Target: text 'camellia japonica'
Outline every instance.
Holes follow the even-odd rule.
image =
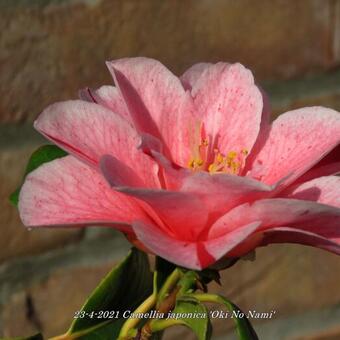
[[[115,228],[125,233],[130,241],[140,248],[158,255],[178,265],[193,269],[202,269],[225,257],[241,257],[259,246],[280,242],[301,243],[340,253],[340,177],[335,176],[340,170],[340,114],[333,110],[321,107],[309,107],[286,112],[271,123],[269,108],[265,95],[256,85],[251,72],[240,64],[219,63],[215,64],[202,63],[194,65],[178,78],[159,62],[145,57],[109,61],[107,65],[114,79],[115,86],[103,86],[96,90],[87,89],[80,92],[80,100],[71,100],[54,104],[45,109],[35,122],[35,128],[47,138],[70,154],[44,164],[27,176],[19,197],[19,211],[25,226],[77,226],[102,225]]]

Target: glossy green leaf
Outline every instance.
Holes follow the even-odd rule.
[[[25,172],[24,178],[31,172],[36,169],[41,165],[45,163],[49,162],[55,159],[63,157],[67,155],[65,151],[54,145],[45,145],[38,148],[31,156],[28,162]],[[20,189],[21,191],[21,186],[10,195],[9,199],[11,203],[17,206],[19,197]]]
[[[259,340],[254,329],[245,314],[241,310],[240,308],[230,301],[223,296],[215,294],[203,293],[204,294],[196,293],[195,294],[191,294],[182,298],[190,299],[194,298],[201,302],[209,302],[221,304],[226,306],[228,310],[231,314],[230,315],[233,320],[235,324],[239,340]]]
[[[209,317],[209,313],[205,305],[201,303],[197,300],[192,298],[188,300],[188,299],[179,298],[176,303],[176,306],[172,313],[176,318],[182,315],[184,316],[178,319],[185,325],[191,329],[196,335],[198,340],[209,340],[211,337],[211,325]]]
[[[124,311],[133,311],[145,298],[151,294],[152,290],[153,278],[149,266],[147,255],[134,247],[127,257],[108,274],[90,296],[82,308],[79,315],[84,316],[74,320],[68,332],[70,334],[81,332],[87,334],[95,332],[97,337],[109,330],[112,334],[113,330],[119,331],[121,324],[119,321]],[[104,314],[105,310],[108,313]]]
[[[238,336],[239,340],[258,340],[258,337],[256,333],[248,319],[238,306],[226,299],[225,297],[218,295],[206,293],[201,294],[197,293],[184,297],[187,298],[194,298],[202,302],[208,302],[221,304],[226,306],[226,307],[231,313],[231,317],[235,323]],[[244,315],[244,317],[240,316]]]
[[[103,322],[91,328],[82,330],[71,334],[73,339],[90,340],[111,340],[117,339],[121,328],[123,324],[126,320],[124,319],[118,319],[116,320]]]
[[[235,323],[238,336],[239,340],[258,340],[258,337],[255,331],[247,317],[246,316],[242,318],[240,317],[233,317],[233,319]],[[224,304],[230,312],[235,314],[235,316],[244,314],[240,308],[236,305],[225,298],[221,296],[220,297]]]
[[[163,284],[167,278],[173,271],[176,267],[175,265],[162,258],[158,256],[156,256],[155,269],[157,272],[158,273],[157,278],[157,285],[159,289]]]

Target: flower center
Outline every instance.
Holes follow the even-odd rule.
[[[188,166],[191,170],[196,171],[207,171],[211,174],[218,173],[225,173],[238,175],[242,169],[244,165],[245,159],[248,154],[248,150],[243,148],[240,152],[234,151],[230,151],[225,154],[221,153],[219,149],[215,148],[211,151],[209,147],[209,143],[206,138],[201,140],[201,143],[194,150],[192,159],[188,162]]]

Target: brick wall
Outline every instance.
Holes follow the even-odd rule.
[[[114,232],[97,230],[44,230],[28,231],[21,225],[17,212],[7,201],[7,196],[19,183],[29,154],[44,141],[31,128],[32,121],[45,106],[55,101],[76,97],[78,88],[112,83],[103,61],[121,57],[143,55],[159,59],[177,74],[196,61],[240,61],[253,70],[258,81],[270,93],[274,114],[293,108],[309,105],[324,105],[340,110],[340,27],[340,0],[164,0],[123,0],[0,0],[0,229],[0,336],[14,336],[41,330],[48,336],[64,332],[74,312],[107,270],[127,252],[128,243]],[[275,321],[256,324],[262,339],[334,339],[340,337],[340,293],[339,288],[340,258],[318,250],[295,246],[272,246],[258,251],[256,262],[242,262],[223,274],[223,288],[213,287],[217,291],[222,291],[245,309],[277,309]],[[218,321],[215,326],[217,339],[231,330],[231,323]],[[169,333],[168,340],[184,334],[184,330],[180,328]]]

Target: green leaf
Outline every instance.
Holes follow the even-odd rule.
[[[211,338],[211,333],[212,329],[209,317],[209,313],[205,305],[201,303],[195,299],[183,299],[179,298],[176,303],[175,308],[171,314],[178,318],[181,314],[184,316],[178,319],[185,325],[191,329],[196,335],[198,340],[207,340]]]
[[[72,333],[72,338],[74,339],[89,340],[100,340],[117,339],[121,328],[126,319],[118,319],[114,321],[112,321],[102,322],[102,323],[90,329],[86,329],[78,332]]]
[[[63,157],[67,155],[65,151],[54,145],[45,145],[40,147],[35,151],[34,151],[29,160],[25,172],[24,179],[31,172],[36,169],[41,165],[45,163],[49,162],[55,159]],[[16,206],[18,205],[19,195],[21,188],[21,186],[10,195],[9,199],[12,204]]]
[[[95,334],[99,339],[107,333],[109,331],[113,340],[112,334],[119,331],[122,325],[121,318],[124,311],[132,311],[147,297],[151,294],[152,290],[153,278],[149,266],[148,258],[146,254],[134,248],[133,248],[127,257],[108,274],[90,296],[82,308],[79,315],[84,314],[84,317],[75,319],[74,320],[67,334],[82,333],[82,338],[87,334]],[[104,316],[103,311],[107,311],[105,318],[98,318],[98,316]]]
[[[233,319],[235,323],[238,335],[239,340],[258,340],[258,337],[255,331],[247,317],[246,316],[242,318],[238,317],[233,317]],[[221,296],[220,297],[224,304],[230,312],[235,313],[235,315],[239,315],[240,313],[244,314],[240,308],[236,305],[225,298]]]
[[[188,296],[183,296],[183,298],[194,298],[201,302],[205,302],[216,303],[221,304],[226,306],[228,310],[232,313],[231,316],[236,326],[237,331],[239,340],[258,340],[258,337],[256,333],[248,319],[238,306],[228,300],[224,297],[219,295],[206,293],[200,294],[202,293],[195,293]],[[244,318],[239,316],[244,315]]]
[[[173,272],[176,267],[175,265],[162,258],[158,256],[156,256],[155,269],[157,272],[158,273],[157,278],[157,287],[160,288],[164,283],[168,276]]]

